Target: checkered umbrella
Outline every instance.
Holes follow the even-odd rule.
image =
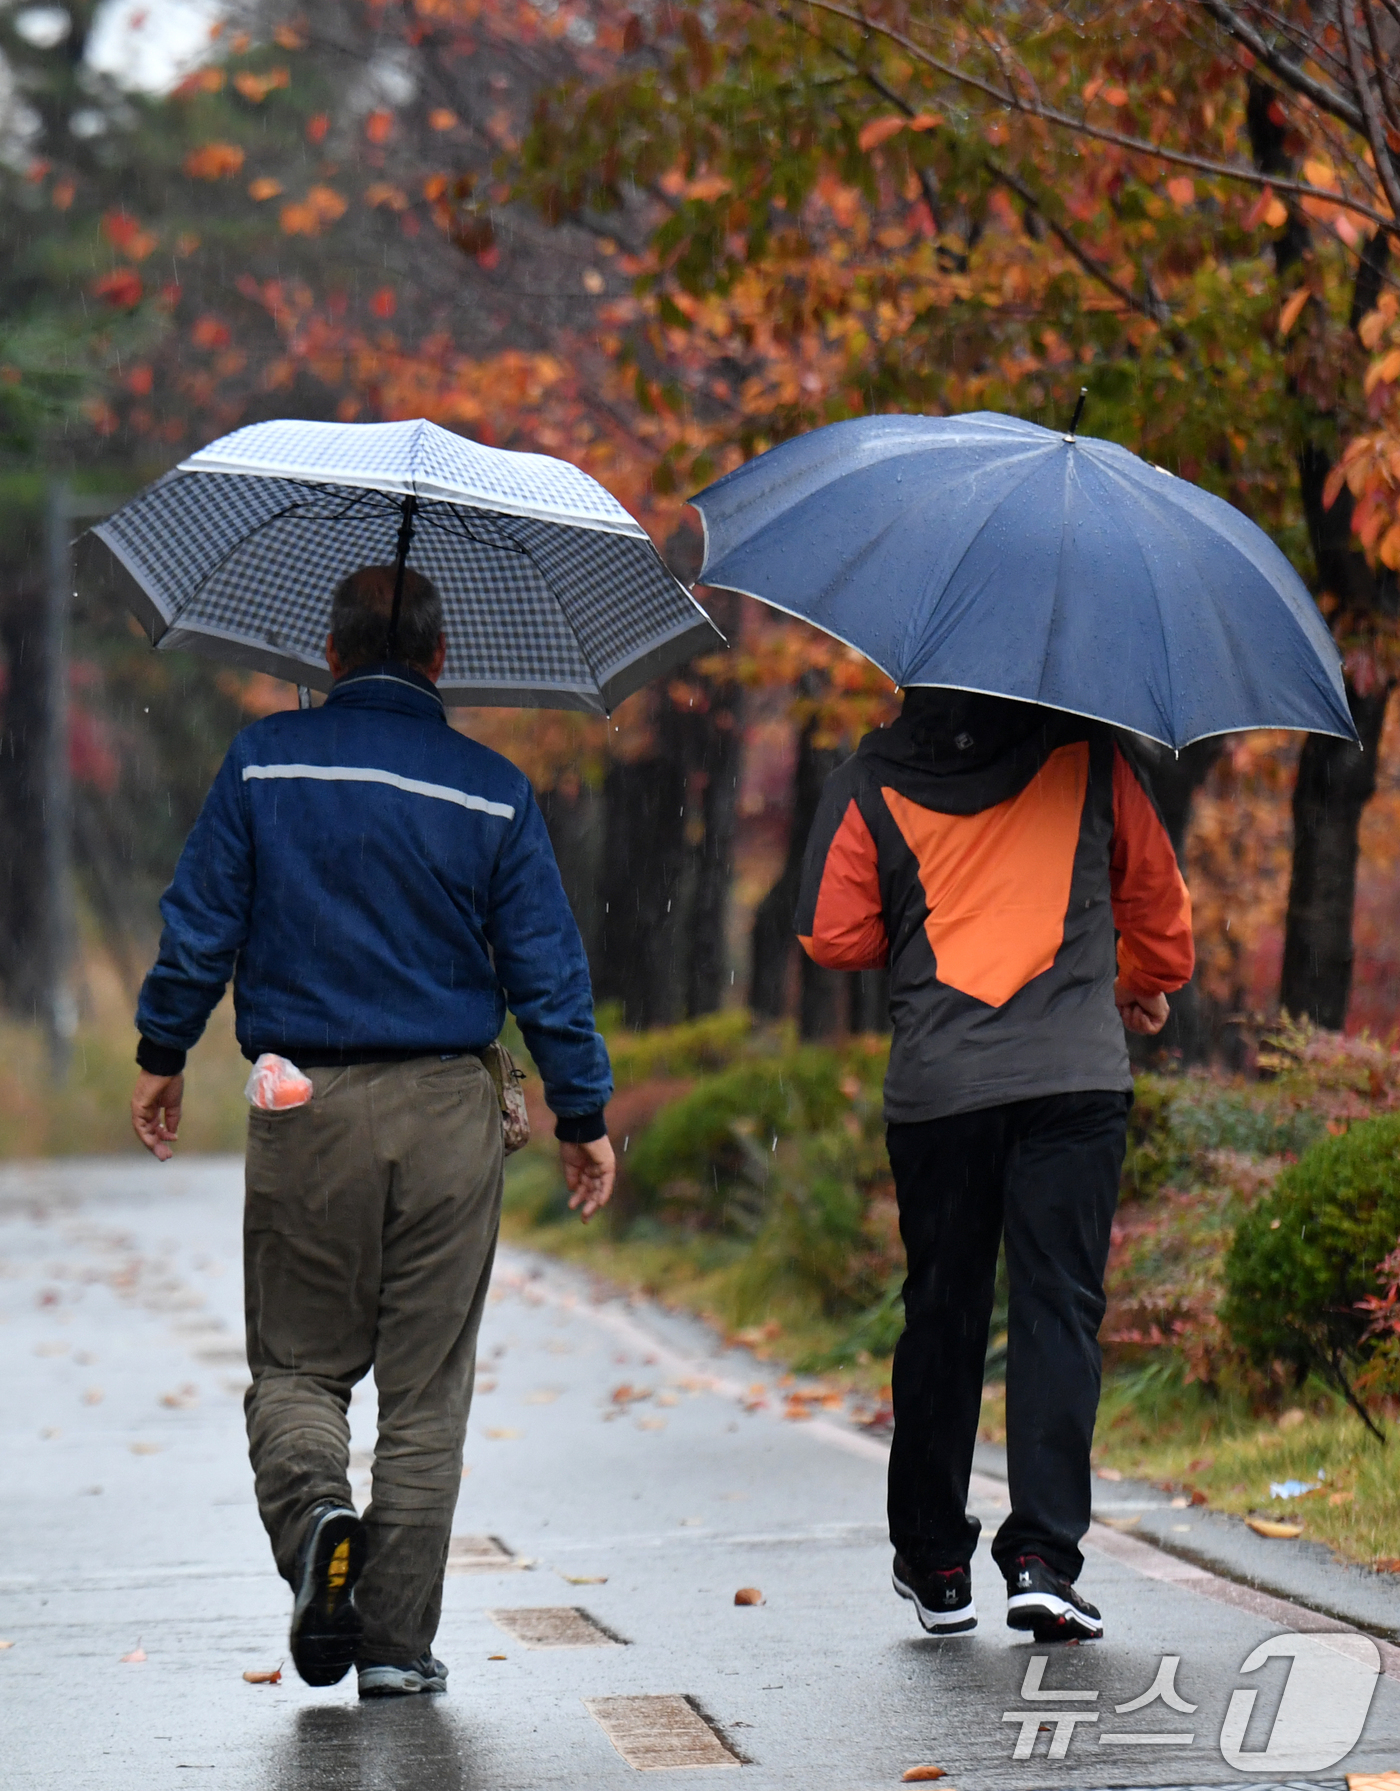
[[[130,602],[157,647],[192,651],[325,690],[332,680],[323,654],[333,592],[342,577],[364,565],[405,563],[433,580],[443,599],[448,649],[439,689],[460,704],[537,706],[607,712],[655,675],[724,641],[707,616],[665,567],[645,531],[601,485],[566,461],[482,446],[425,421],[359,425],[285,420],[247,426],[195,453],[93,530],[137,585]]]

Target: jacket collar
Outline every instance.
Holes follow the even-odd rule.
[[[357,668],[337,680],[327,698],[327,703],[349,707],[385,709],[429,719],[445,718],[444,705],[432,681],[416,670],[400,662],[386,661]]]
[[[879,778],[918,805],[942,813],[963,815],[980,812],[1016,796],[1028,785],[1056,749],[1073,741],[1093,738],[1101,725],[1066,713],[1046,709],[1042,724],[999,755],[968,770],[955,769],[955,762],[935,765],[927,743],[919,739],[903,714],[886,727],[865,735],[856,752]]]

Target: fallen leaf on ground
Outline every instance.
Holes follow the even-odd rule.
[[[143,1442],[135,1442],[129,1445],[130,1452],[138,1456],[152,1455],[161,1452],[163,1446],[157,1443]]]
[[[727,1342],[753,1348],[774,1340],[781,1335],[782,1327],[777,1321],[769,1321],[761,1326],[745,1328],[734,1332]]]
[[[519,1430],[506,1427],[487,1428],[484,1433],[487,1438],[493,1440],[517,1440],[522,1434]]]
[[[1095,1521],[1117,1531],[1128,1531],[1141,1523],[1141,1513],[1128,1518],[1118,1518],[1106,1516],[1097,1517]]]
[[[242,1676],[245,1682],[252,1684],[279,1684],[282,1679],[282,1664],[278,1668],[270,1670],[246,1670]]]
[[[763,1595],[759,1589],[754,1587],[743,1587],[736,1591],[734,1598],[735,1606],[755,1606],[762,1605],[765,1601]]]
[[[1267,1538],[1280,1539],[1295,1539],[1302,1535],[1303,1527],[1301,1523],[1280,1521],[1260,1517],[1250,1516],[1245,1520],[1248,1527],[1255,1533]]]
[[[146,1661],[147,1656],[139,1641],[137,1647],[130,1652],[120,1657],[120,1663],[141,1663]]]
[[[103,1389],[96,1387],[91,1387],[82,1394],[82,1403],[89,1406],[94,1406],[102,1402],[104,1397]]]
[[[561,1576],[570,1584],[577,1585],[585,1585],[606,1584],[608,1576],[596,1575],[570,1575],[566,1574]]]
[[[655,1403],[660,1406],[671,1407],[678,1405],[679,1401],[676,1394],[668,1392],[662,1392],[656,1396]]]
[[[930,1765],[921,1765],[910,1768],[903,1773],[901,1782],[921,1782],[937,1780],[946,1776],[945,1770],[939,1767]]]
[[[854,1413],[851,1420],[858,1426],[867,1429],[884,1429],[892,1427],[894,1415],[892,1405],[886,1401],[869,1409]]]
[[[503,1654],[493,1654],[486,1657],[491,1661],[503,1661],[507,1659],[507,1656]]]
[[[1375,1569],[1380,1572],[1400,1574],[1400,1557],[1379,1557],[1375,1563]]]
[[[610,1397],[613,1404],[623,1406],[636,1402],[644,1401],[652,1397],[653,1389],[649,1387],[635,1386],[630,1383],[622,1383],[613,1390]]]
[[[187,1383],[177,1390],[160,1395],[159,1402],[161,1406],[170,1409],[186,1409],[198,1404],[198,1389],[194,1384]]]
[[[7,1650],[13,1647],[15,1644],[13,1640],[0,1640],[0,1651]]]
[[[533,1405],[543,1405],[553,1403],[559,1398],[557,1391],[550,1389],[538,1389],[527,1393],[525,1403]]]
[[[666,1429],[667,1419],[660,1417],[644,1417],[636,1420],[636,1427],[641,1430],[650,1431],[658,1431]]]
[[[1348,1791],[1400,1791],[1400,1771],[1393,1770],[1377,1774],[1348,1774],[1347,1781]]]

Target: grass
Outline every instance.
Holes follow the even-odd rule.
[[[13,1020],[0,1021],[0,1158],[22,1158],[138,1152],[141,1148],[130,1129],[129,1100],[136,1073],[136,1035],[131,1016],[135,1001],[108,960],[94,958],[83,963],[84,998],[66,1080],[57,1085],[51,1070],[45,1038],[38,1028]],[[247,1107],[242,1094],[248,1071],[233,1034],[232,1003],[226,999],[212,1017],[205,1036],[189,1058],[180,1142],[184,1152],[241,1152],[245,1143]]]
[[[826,1359],[838,1351],[851,1327],[850,1319],[826,1317],[801,1278],[755,1272],[754,1252],[749,1241],[714,1233],[692,1233],[661,1225],[633,1224],[622,1238],[614,1235],[603,1218],[584,1226],[569,1209],[551,1143],[539,1140],[507,1161],[501,1236],[524,1247],[540,1250],[670,1306],[703,1317],[728,1338],[751,1347],[760,1358],[780,1360],[794,1366]],[[866,1392],[884,1391],[888,1378],[888,1359],[871,1356],[830,1377],[832,1384]]]
[[[1258,1414],[1241,1399],[1217,1398],[1157,1375],[1157,1386],[1143,1386],[1143,1375],[1124,1373],[1107,1380],[1096,1436],[1095,1461],[1129,1476],[1204,1494],[1211,1508],[1244,1516],[1253,1513],[1302,1522],[1306,1538],[1326,1544],[1345,1560],[1400,1571],[1400,1477],[1396,1463],[1396,1437],[1383,1447],[1337,1396],[1312,1384],[1280,1413]],[[1270,1497],[1270,1482],[1315,1480],[1325,1473],[1325,1491],[1283,1502]]]

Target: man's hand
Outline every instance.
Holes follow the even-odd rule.
[[[569,1209],[580,1211],[580,1218],[585,1223],[610,1200],[617,1168],[611,1141],[605,1136],[589,1143],[560,1143],[560,1154],[563,1171],[570,1194]]]
[[[143,1070],[139,1075],[130,1101],[133,1128],[139,1140],[158,1160],[165,1161],[172,1156],[172,1146],[176,1139],[181,1115],[184,1077],[180,1074],[170,1077],[160,1077]]]
[[[1115,1001],[1124,1026],[1128,1031],[1152,1037],[1161,1031],[1169,1015],[1169,1006],[1165,995],[1160,993],[1150,996],[1133,993],[1120,982],[1115,986]]]

